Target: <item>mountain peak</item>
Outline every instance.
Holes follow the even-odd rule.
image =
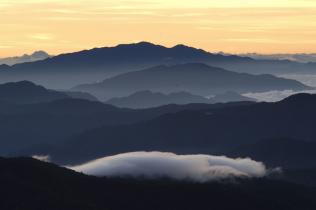
[[[166,48],[160,45],[157,45],[150,42],[142,41],[140,42],[132,43],[124,44],[120,44],[115,47],[137,47],[148,48],[161,47]]]
[[[21,80],[23,81],[12,82],[1,84],[0,83],[0,87],[10,86],[12,87],[14,86],[23,88],[21,87],[40,87],[45,88],[43,87],[35,84],[35,83],[25,80]]]
[[[41,51],[36,51],[31,54],[32,55],[26,54],[21,55],[23,56],[17,56],[4,58],[0,58],[0,65],[3,64],[7,64],[5,65],[11,66],[17,64],[32,62],[37,61],[43,60],[50,57],[50,55],[44,51],[39,50]]]
[[[47,89],[42,86],[38,85],[35,84],[29,81],[23,80],[25,81],[11,82],[3,84],[0,84],[0,100],[3,101],[11,103],[17,103],[26,104],[44,102],[51,101],[59,99],[68,98],[69,96],[63,93]]]
[[[296,94],[288,97],[281,101],[280,103],[296,103],[311,104],[308,102],[313,102],[315,101],[316,103],[316,96],[315,94],[303,93],[298,93],[300,94]]]
[[[44,59],[50,57],[50,56],[47,52],[40,50],[38,51],[36,51],[31,54],[32,57],[36,59]]]
[[[178,44],[173,47],[172,48],[172,49],[187,50],[198,50],[205,51],[203,50],[192,47],[182,44]]]
[[[149,46],[158,46],[150,42],[145,41],[141,41],[141,42],[136,43],[136,45]]]

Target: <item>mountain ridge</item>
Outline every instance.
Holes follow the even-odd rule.
[[[123,44],[112,47],[94,48],[90,50],[83,50],[78,52],[61,54],[45,60],[30,63],[18,64],[11,66],[0,66],[0,82],[4,82],[22,80],[30,80],[37,83],[43,84],[49,88],[69,88],[78,84],[95,82],[100,78],[104,78],[136,70],[143,69],[162,64],[173,65],[184,63],[198,62],[234,71],[255,74],[269,73],[276,74],[314,72],[315,66],[313,63],[305,64],[288,61],[278,61],[272,60],[258,61],[250,58],[246,58],[233,55],[227,55],[215,54],[199,49],[182,45],[178,45],[169,48],[147,42],[142,42],[131,44]],[[71,76],[71,82],[64,79]]]
[[[148,90],[164,93],[186,91],[196,95],[209,96],[209,95],[223,93],[232,90],[239,93],[254,92],[261,92],[273,90],[298,89],[305,89],[310,88],[294,80],[289,80],[269,75],[253,75],[245,73],[238,73],[200,63],[186,63],[188,64],[168,65],[161,65],[141,70],[126,73],[106,79],[97,83],[85,84],[77,86],[72,89],[91,93],[102,100],[113,97],[120,96],[125,96],[137,91]]]
[[[230,102],[247,101],[255,101],[254,99],[242,96],[237,93],[233,92],[229,92],[207,98],[198,95],[194,95],[188,92],[184,91],[176,92],[172,92],[168,94],[164,94],[159,92],[153,92],[149,90],[145,90],[143,91],[139,91],[131,94],[131,95],[124,97],[114,97],[104,102],[119,107],[134,108],[138,109],[143,108],[157,107],[170,104],[176,104],[180,105],[183,104],[204,103],[209,104]]]
[[[150,120],[128,125],[106,126],[86,131],[68,140],[69,146],[63,146],[62,150],[58,151],[52,153],[52,158],[57,161],[72,160],[78,163],[104,156],[131,151],[143,151],[152,150],[165,151],[183,154],[201,153],[210,154],[225,154],[243,145],[255,143],[267,139],[292,138],[304,141],[315,141],[316,137],[314,130],[313,123],[316,113],[314,108],[316,105],[316,95],[309,95],[304,94],[305,100],[301,102],[296,102],[302,98],[301,94],[277,103],[269,103],[263,102],[239,106],[223,107],[219,109],[189,110],[173,113],[165,114]],[[77,146],[75,151],[73,145]]]
[[[64,93],[52,90],[49,90],[41,86],[28,81],[20,81],[18,82],[13,82],[2,84],[0,84],[0,100],[5,102],[16,103],[36,103],[56,100],[59,99],[68,98],[68,96]]]
[[[38,51],[36,51],[29,55],[27,54],[25,54],[21,56],[8,57],[4,58],[0,58],[0,66],[3,65],[7,65],[7,67],[17,64],[21,63],[32,62],[43,60],[48,58],[52,56],[47,53],[47,52],[40,50]]]

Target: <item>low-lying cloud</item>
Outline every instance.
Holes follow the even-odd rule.
[[[295,91],[292,90],[285,90],[281,91],[272,91],[253,93],[246,93],[242,95],[244,96],[256,99],[258,101],[271,102],[275,102],[280,101],[292,95],[298,94],[301,93],[305,93],[316,94],[316,90]]]
[[[310,90],[304,90],[300,91],[288,90],[276,91],[278,90],[263,92],[251,92],[243,94],[243,96],[244,96],[256,99],[258,101],[272,102],[276,102],[284,99],[292,95],[301,93],[305,93],[316,94],[316,89],[312,89]],[[316,88],[316,74],[286,74],[284,75],[279,75],[279,77],[296,80],[308,86]]]
[[[316,87],[316,74],[283,74],[285,75],[280,75],[278,76],[283,78],[296,80],[302,83],[311,87]]]
[[[199,182],[203,182],[234,177],[262,177],[266,175],[268,171],[263,163],[252,160],[248,158],[240,158],[234,159],[223,156],[199,155],[178,155],[173,153],[153,152],[132,152],[101,158],[81,165],[70,167],[69,168],[82,173],[90,175],[112,177],[143,177],[152,179],[157,178],[170,178],[180,180],[190,180]]]

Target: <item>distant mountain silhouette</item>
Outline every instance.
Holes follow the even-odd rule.
[[[164,105],[173,104],[179,104],[202,103],[215,103],[215,101],[205,98],[201,96],[191,94],[187,92],[179,92],[167,94],[157,93],[149,91],[140,91],[126,97],[116,98],[112,98],[104,103],[111,104],[118,107],[137,108],[143,108],[156,107]]]
[[[29,158],[14,158],[10,159],[0,158],[0,166],[1,170],[0,177],[1,183],[0,194],[1,198],[0,209],[11,210],[23,210],[27,209],[38,210],[46,209],[47,210],[101,210],[105,209],[120,210],[146,210],[150,209],[165,210],[179,209],[183,210],[204,209],[247,210],[278,210],[282,209],[293,210],[307,210],[316,208],[316,201],[315,189],[279,180],[274,180],[269,178],[253,179],[238,179],[233,182],[229,181],[213,182],[200,184],[192,182],[162,179],[154,180],[111,178],[99,178],[91,176],[87,176],[52,164],[43,162]]]
[[[214,96],[209,99],[213,100],[217,102],[224,103],[230,102],[243,101],[255,101],[255,99],[248,97],[243,96],[233,91],[227,91],[227,92],[220,94]]]
[[[306,53],[290,54],[265,54],[251,53],[248,53],[244,54],[239,54],[239,56],[248,57],[253,58],[259,60],[286,60],[298,62],[307,63],[312,62],[316,62],[316,54],[312,53],[310,54]]]
[[[43,51],[36,51],[30,55],[25,54],[21,56],[10,57],[4,58],[0,58],[0,65],[2,64],[11,65],[9,66],[21,63],[31,62],[43,60],[48,58],[51,57],[49,54]]]
[[[113,47],[98,48],[71,53],[63,54],[47,59],[30,63],[17,64],[11,67],[4,65],[0,67],[0,82],[28,80],[44,85],[50,88],[69,88],[79,84],[90,83],[115,75],[126,72],[149,68],[153,66],[165,64],[166,65],[171,65],[195,62],[205,63],[214,66],[223,68],[234,71],[256,74],[269,73],[274,74],[297,73],[314,73],[316,64],[312,63],[305,64],[288,61],[265,60],[261,61],[250,58],[241,57],[232,55],[213,54],[202,50],[182,45],[178,45],[171,48],[144,42],[133,44],[124,44]]]
[[[59,91],[67,95],[71,98],[79,99],[83,99],[91,101],[98,101],[98,99],[94,96],[88,93],[84,92],[68,91]]]
[[[10,69],[10,66],[6,64],[1,64],[0,67],[1,70],[5,70],[3,69],[8,70]]]
[[[315,108],[316,104],[316,95],[302,94],[298,94],[290,97],[280,102],[274,103],[262,103],[214,109],[178,112],[164,115],[150,121],[138,123],[130,125],[116,126],[107,126],[87,131],[68,140],[69,146],[63,145],[61,150],[51,153],[57,162],[66,163],[71,160],[75,162],[82,162],[108,155],[125,152],[134,151],[145,151],[149,150],[168,151],[179,153],[187,153],[226,154],[243,145],[252,144],[266,139],[290,138],[310,142],[314,142],[316,138],[316,133],[313,124],[316,114]]]
[[[26,103],[24,104],[35,103],[46,102],[56,100],[58,99],[69,98],[69,96],[63,93],[51,90],[49,90],[41,86],[40,86],[28,81],[21,81],[19,82],[14,82],[2,84],[0,84],[0,101],[4,102],[13,103]]]
[[[164,93],[187,91],[193,94],[208,96],[208,95],[222,93],[233,90],[240,93],[251,92],[261,92],[273,90],[284,90],[289,89],[300,90],[308,88],[308,87],[294,80],[278,78],[271,75],[253,75],[233,72],[199,63],[192,63],[188,64],[184,64],[171,66],[159,66],[148,69],[123,74],[110,78],[98,83],[88,84],[78,86],[72,89],[91,93],[101,99],[108,99],[114,97],[126,96],[138,91],[147,90]]]
[[[46,149],[47,146],[63,143],[72,136],[87,130],[106,125],[128,124],[151,119],[167,113],[173,113],[184,110],[202,110],[227,106],[236,106],[243,103],[217,104],[193,104],[178,106],[180,105],[170,105],[149,109],[142,110],[122,109],[96,101],[72,98],[63,93],[48,90],[42,87],[29,82],[3,84],[4,88],[0,85],[0,96],[3,96],[0,102],[0,155],[27,154],[31,153],[24,153],[26,149],[37,147]],[[63,96],[58,101],[56,97],[51,97],[51,93],[59,95]],[[81,99],[83,94],[80,94]]]
[[[203,103],[207,104],[218,103],[236,102],[240,101],[253,101],[255,100],[247,97],[244,97],[237,93],[233,92],[229,92],[222,94],[216,96],[209,99],[201,96],[191,94],[191,93],[183,91],[181,92],[177,92],[166,94],[156,92],[148,91],[140,91],[130,95],[126,97],[122,97],[112,98],[104,103],[109,104],[119,107],[134,108],[140,109],[138,108],[145,108],[156,107],[171,104],[182,104]]]
[[[0,102],[5,103],[27,104],[36,103],[48,102],[61,99],[73,98],[76,99],[83,99],[93,101],[98,101],[98,99],[89,93],[72,91],[58,91],[47,89],[44,87],[33,83],[28,81],[19,81],[17,82],[12,82],[8,83],[0,84]]]

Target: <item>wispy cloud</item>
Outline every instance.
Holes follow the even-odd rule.
[[[50,40],[54,39],[54,36],[52,34],[42,33],[38,33],[34,34],[30,34],[29,36],[31,39],[42,40]]]
[[[4,45],[0,45],[0,49],[4,49],[11,48],[14,46]]]

